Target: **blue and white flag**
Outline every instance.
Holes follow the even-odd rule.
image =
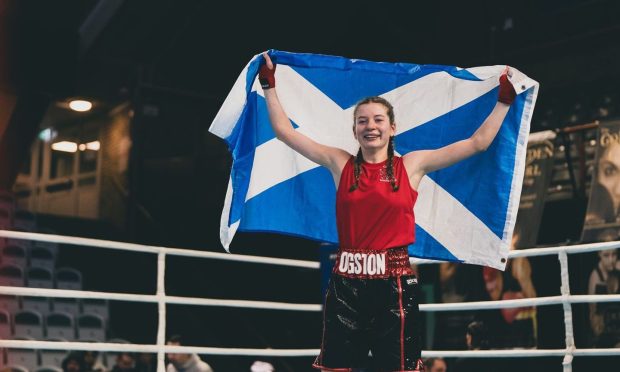
[[[278,95],[285,111],[296,129],[320,143],[341,148],[355,155],[359,146],[352,133],[354,104],[366,96],[382,96],[394,105],[397,130],[394,147],[399,154],[422,149],[435,149],[471,136],[489,114],[497,102],[499,78],[506,66],[488,66],[463,69],[451,66],[372,62],[334,56],[292,53],[272,50],[269,55],[277,63],[276,76]],[[226,141],[233,157],[232,170],[221,219],[220,238],[227,251],[236,231],[282,233],[337,244],[338,240],[335,215],[335,185],[329,171],[298,154],[276,138],[269,122],[265,99],[256,75],[263,58],[259,53],[244,68],[208,130]],[[425,176],[418,187],[419,197],[414,209],[416,218],[416,242],[408,248],[410,256],[483,265],[504,270],[519,203],[530,123],[538,91],[538,83],[513,68],[512,82],[518,94],[496,138],[487,151]]]

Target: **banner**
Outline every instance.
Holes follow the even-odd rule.
[[[613,121],[600,124],[597,139],[596,157],[593,169],[590,193],[581,240],[585,242],[598,242],[619,240],[620,232],[620,219],[618,214],[620,206],[620,121]]]
[[[554,145],[553,141],[557,135],[553,132],[549,131],[530,133],[528,144],[526,159],[526,165],[515,231],[518,231],[520,236],[515,248],[527,248],[534,247],[536,244],[547,192],[551,177],[554,161]]]

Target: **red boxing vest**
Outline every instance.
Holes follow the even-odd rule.
[[[417,191],[411,188],[406,170],[400,157],[395,156],[393,160],[394,174],[396,183],[399,187],[398,191],[393,191],[386,170],[387,161],[375,164],[362,162],[358,189],[349,191],[355,180],[354,173],[354,156],[349,160],[343,169],[336,197],[336,208],[337,226],[340,244],[340,249],[373,250],[379,250],[410,245],[415,241],[415,221],[413,208],[417,198]]]

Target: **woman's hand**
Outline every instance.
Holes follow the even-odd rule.
[[[262,64],[259,70],[259,80],[263,89],[270,89],[275,87],[275,71],[276,65],[274,65],[269,55],[264,51],[263,56],[266,63]]]
[[[499,78],[500,86],[499,90],[498,101],[506,104],[511,105],[514,100],[516,96],[516,92],[512,84],[508,78],[512,76],[512,72],[507,65],[505,70]]]

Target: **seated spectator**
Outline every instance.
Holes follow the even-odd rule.
[[[442,358],[426,358],[424,360],[425,372],[446,372],[447,370],[447,365],[444,359]]]
[[[595,342],[595,346],[609,348],[618,347],[620,344],[620,304],[612,302],[610,303],[590,303],[590,323]],[[611,250],[598,251],[599,260],[597,264],[593,269],[589,279],[588,294],[620,294],[620,272],[618,268],[619,263],[616,249]]]
[[[78,352],[71,352],[62,360],[61,367],[64,372],[87,372],[82,353]]]
[[[536,307],[529,307],[504,308],[500,310],[484,310],[479,317],[483,319],[488,327],[494,331],[490,346],[497,348],[510,348],[514,347],[531,348],[536,347],[537,341],[537,326]],[[483,277],[489,300],[495,301],[538,297],[532,281],[531,265],[526,257],[520,257],[509,260],[504,272],[488,267],[483,267]],[[519,230],[515,229],[511,250],[516,248],[520,235]]]
[[[155,359],[155,355],[151,353],[140,353],[137,355],[136,368],[138,372],[155,372],[157,368]]]
[[[136,367],[136,358],[134,354],[127,352],[122,352],[117,355],[116,362],[114,366],[111,371],[114,372],[137,372]]]
[[[167,366],[167,372],[213,372],[212,368],[205,362],[196,354],[172,353],[168,353],[167,356],[169,363]],[[176,346],[182,346],[181,338],[178,334],[169,338],[167,345]]]
[[[466,342],[468,350],[488,350],[489,348],[488,330],[486,326],[483,322],[479,321],[474,321],[468,325],[466,333]]]
[[[262,361],[258,361],[258,360],[254,362],[250,368],[250,372],[273,372],[276,370],[275,369],[272,364]]]
[[[105,372],[106,368],[102,361],[101,354],[97,351],[84,351],[82,355],[85,366],[87,372]]]
[[[479,271],[469,265],[465,265],[453,262],[443,262],[438,265],[439,285],[436,295],[439,300],[444,303],[449,303],[481,300],[479,293],[476,293],[475,286],[473,280],[479,278]],[[474,311],[447,311],[434,314],[436,321],[434,343],[433,348],[444,350],[458,350],[464,348],[462,333],[467,324],[474,319]]]
[[[457,359],[454,364],[454,367],[457,372],[469,372],[496,371],[505,370],[500,367],[502,362],[503,361],[489,358],[461,357]],[[468,350],[489,350],[489,339],[487,326],[481,321],[474,321],[467,326],[466,335],[465,337]]]

